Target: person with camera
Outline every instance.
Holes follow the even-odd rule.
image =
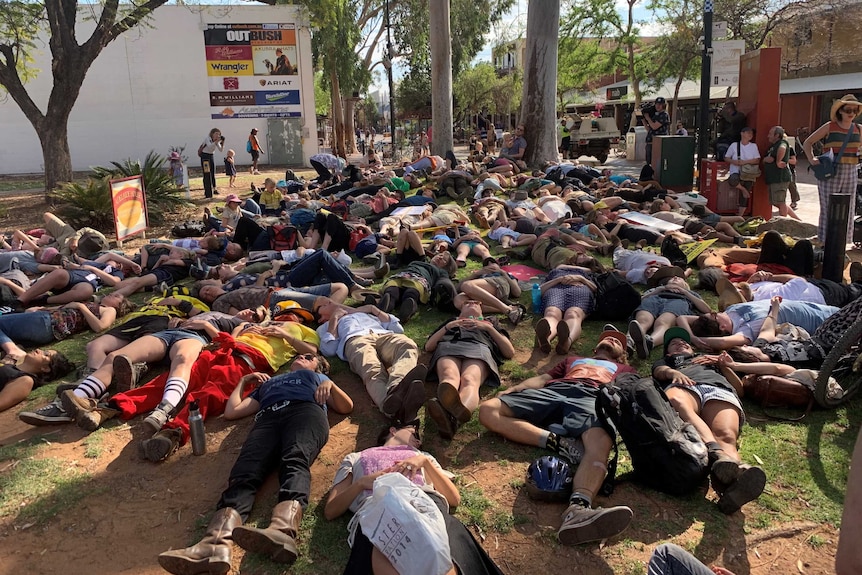
[[[648,132],[646,138],[646,163],[652,165],[652,142],[655,136],[668,135],[669,131],[670,119],[666,109],[666,100],[662,97],[657,97],[653,106],[647,106],[641,110],[642,116],[642,121]]]
[[[217,150],[223,153],[224,149],[225,138],[218,128],[213,128],[209,133],[208,137],[203,141],[198,150],[198,154],[201,159],[201,163],[203,178],[210,178],[212,194],[205,194],[205,197],[210,198],[214,195],[218,195],[219,193],[216,188],[216,179],[214,157],[214,152]]]

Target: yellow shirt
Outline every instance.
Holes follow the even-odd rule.
[[[260,351],[266,358],[274,372],[292,360],[298,353],[284,338],[268,336],[254,333],[241,333],[235,339]],[[316,331],[299,323],[293,322],[284,322],[279,325],[292,337],[313,345],[319,348],[320,341]]]

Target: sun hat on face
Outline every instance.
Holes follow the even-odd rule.
[[[44,249],[41,253],[39,258],[40,262],[46,264],[52,262],[57,256],[60,252],[56,248],[50,247]]]
[[[241,203],[241,200],[238,195],[234,194],[229,194],[225,199],[225,204],[228,204],[232,202]]]
[[[841,120],[838,117],[838,110],[844,105],[851,105],[857,107],[857,110],[860,106],[860,103],[857,99],[854,94],[849,94],[844,96],[840,99],[835,101],[831,107],[830,116],[832,120],[837,122]]]
[[[302,308],[298,302],[291,300],[286,300],[276,303],[274,311],[274,319],[277,320],[283,315],[290,313],[302,318],[303,319],[308,322],[313,321],[314,317],[312,313]]]

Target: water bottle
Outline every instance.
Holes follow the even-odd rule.
[[[540,286],[538,283],[534,283],[532,287],[532,310],[534,314],[539,314],[541,311],[542,298],[542,294]]]
[[[189,425],[193,454],[198,456],[206,453],[206,442],[205,429],[202,416],[199,410],[199,403],[195,400],[190,403],[189,416]]]

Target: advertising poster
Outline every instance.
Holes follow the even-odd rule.
[[[301,117],[300,86],[297,64],[298,60],[295,24],[232,24],[208,24],[204,34],[211,115],[211,119],[248,118],[278,118]]]
[[[142,175],[116,180],[110,180],[112,205],[115,223],[115,229],[118,241],[122,241],[128,237],[146,230],[148,226],[148,222],[145,193]]]

